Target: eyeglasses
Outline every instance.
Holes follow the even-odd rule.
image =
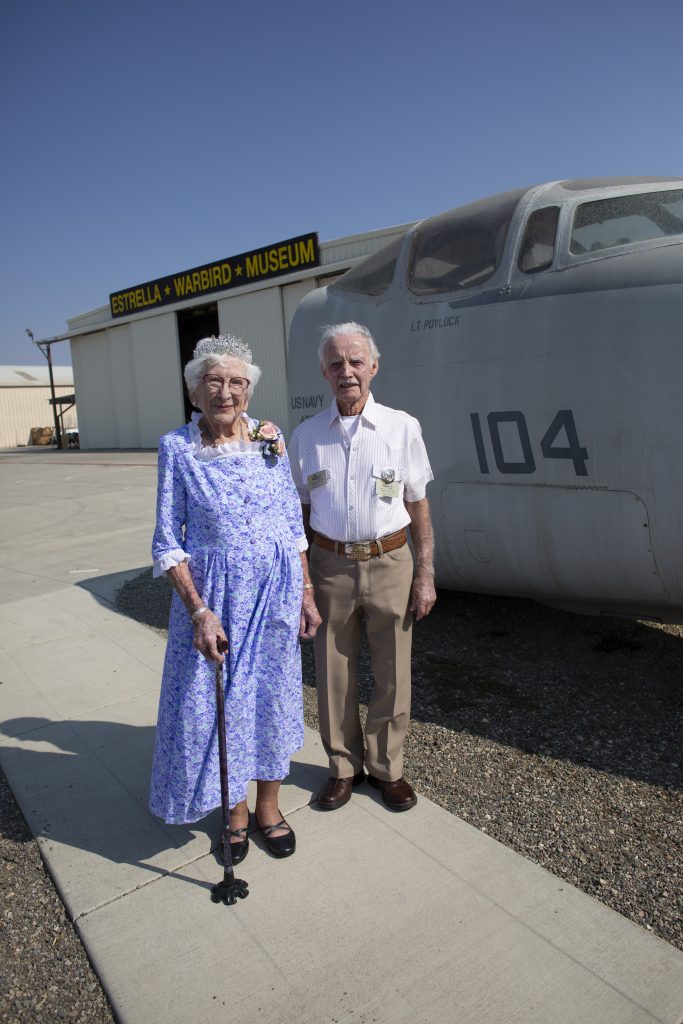
[[[222,376],[214,374],[205,374],[202,378],[209,391],[217,393],[222,390],[223,386],[227,384],[230,391],[239,394],[244,392],[249,386],[251,382],[247,379],[242,377],[226,378]]]

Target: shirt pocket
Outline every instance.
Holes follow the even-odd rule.
[[[405,476],[405,471],[403,467],[390,464],[372,464],[372,501],[374,506],[386,506],[403,499]]]
[[[314,465],[307,467],[306,483],[310,498],[311,510],[319,516],[326,516],[332,506],[333,488],[333,471],[323,465]]]

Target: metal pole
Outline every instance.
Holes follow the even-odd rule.
[[[50,386],[54,421],[58,451],[63,449],[61,428],[57,408],[53,375],[51,353],[51,343],[47,342],[43,342],[38,344],[38,346],[46,357],[48,363]]]

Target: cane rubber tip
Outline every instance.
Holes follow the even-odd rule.
[[[235,879],[232,883],[221,882],[213,886],[211,890],[211,898],[212,902],[231,906],[236,904],[237,899],[245,899],[249,894],[248,885],[246,881],[239,879]]]

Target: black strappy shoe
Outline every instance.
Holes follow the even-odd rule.
[[[267,849],[274,857],[283,858],[290,856],[295,852],[296,844],[296,840],[295,833],[283,817],[281,820],[275,824],[267,826],[259,826],[263,835],[264,841]],[[283,835],[272,838],[272,833],[281,828],[286,828],[288,831]]]
[[[232,863],[235,866],[241,863],[246,857],[249,849],[248,826],[230,830],[230,836],[236,837],[241,841],[234,843],[230,843],[230,851]]]

